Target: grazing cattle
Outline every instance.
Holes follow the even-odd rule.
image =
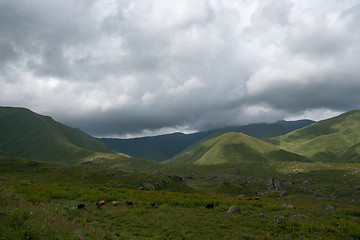
[[[152,203],[149,204],[150,207],[155,208],[157,207],[157,204],[152,202]]]
[[[254,199],[250,197],[245,200],[254,200]]]
[[[135,204],[131,201],[127,200],[124,202],[128,205],[134,206],[133,205]]]
[[[96,205],[98,209],[101,209],[102,206],[105,205],[106,201],[102,200],[101,200],[97,202],[95,202],[95,206]]]
[[[78,204],[77,209],[85,209],[85,204]]]
[[[214,209],[214,203],[210,203],[206,205],[206,209]]]
[[[259,200],[260,198],[259,197],[255,197],[255,200]]]
[[[112,204],[114,206],[118,206],[119,204],[119,202],[117,201],[113,201]]]

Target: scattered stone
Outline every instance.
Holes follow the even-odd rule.
[[[335,209],[336,208],[330,205],[323,205],[321,206],[325,207],[325,211],[332,213]]]
[[[282,181],[276,178],[271,178],[267,183],[268,190],[273,191],[278,191],[285,192],[286,190],[286,189]]]
[[[39,164],[35,161],[31,160],[29,163],[30,166],[38,166]]]
[[[157,171],[154,171],[153,174],[161,175],[161,172]]]
[[[186,179],[196,179],[197,177],[193,172],[192,174],[186,177]]]
[[[273,218],[273,222],[278,223],[281,221],[283,221],[285,218],[282,216],[276,216]]]
[[[283,180],[283,183],[287,185],[294,185],[294,182],[290,180]]]
[[[290,204],[285,203],[281,206],[285,208],[294,209],[295,207],[294,206]]]
[[[156,190],[156,187],[154,185],[147,183],[145,183],[144,186],[145,189],[148,190]]]
[[[137,188],[139,189],[137,190],[145,190],[145,188],[141,186]]]
[[[233,174],[238,175],[240,175],[240,170],[239,169],[235,169],[233,172]]]
[[[82,176],[82,179],[87,179],[87,176],[83,175],[85,176]]]
[[[300,173],[304,170],[302,169],[294,169],[293,172],[296,173]]]
[[[287,191],[284,191],[279,194],[280,197],[284,197],[288,196],[288,195]]]
[[[301,220],[302,221],[308,219],[308,217],[304,215],[292,215],[291,218],[297,220]]]
[[[308,192],[307,188],[303,187],[302,190],[304,192]]]
[[[267,216],[263,213],[261,213],[257,216],[260,218],[267,218]]]
[[[230,182],[228,181],[223,181],[222,184],[225,185],[230,185]]]
[[[236,197],[239,199],[245,198],[245,195],[243,194],[241,194]]]
[[[240,211],[237,206],[231,206],[227,211],[227,213],[240,213]]]
[[[314,183],[314,182],[310,180],[311,181],[305,181],[301,184],[306,185],[313,185]]]
[[[179,176],[173,175],[171,178],[172,180],[180,182],[183,182],[182,178]]]
[[[224,196],[222,197],[232,197],[232,195],[228,193],[226,193],[222,195]]]

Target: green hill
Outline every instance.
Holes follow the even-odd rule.
[[[91,157],[97,152],[110,153],[114,152],[103,143],[87,136],[48,117],[37,114],[29,110],[24,108],[4,107],[0,107],[0,156],[22,157],[39,160],[67,163],[76,163],[82,161],[82,159]]]
[[[285,150],[289,151],[309,157],[316,161],[331,162],[360,162],[360,154],[358,142],[360,143],[360,110],[354,110],[330,119],[324,120],[313,124],[301,129],[296,130],[288,134],[269,139],[269,142],[274,144]]]
[[[169,160],[166,162],[175,162],[190,163],[202,165],[232,163],[250,161],[308,161],[306,158],[280,149],[273,145],[241,133],[228,133],[209,140],[202,143],[192,151],[180,154]]]
[[[287,121],[283,120],[275,123],[259,123],[225,128],[188,134],[180,133],[175,133],[156,136],[144,137],[128,139],[108,138],[100,138],[98,139],[106,144],[115,151],[129,155],[138,158],[144,158],[156,161],[163,161],[173,157],[179,153],[193,150],[203,142],[230,132],[241,132],[256,138],[268,138],[288,133],[296,129],[304,127],[314,123],[313,121],[309,120]]]

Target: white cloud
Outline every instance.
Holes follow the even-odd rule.
[[[357,0],[340,1],[336,0],[290,0],[248,0],[244,1],[226,0],[156,1],[152,0],[118,1],[113,0],[75,1],[14,0],[0,2],[0,105],[24,106],[96,135],[125,135],[150,134],[178,129],[190,131],[246,123],[308,116],[316,119],[360,107],[360,70],[357,63],[360,52],[360,5]]]

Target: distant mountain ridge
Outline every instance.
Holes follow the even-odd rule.
[[[310,158],[315,161],[332,162],[360,162],[360,110],[354,110],[329,119],[320,121],[304,128],[296,130],[285,135],[274,137],[267,140],[269,142],[274,144],[285,150],[293,152]]]
[[[188,163],[202,165],[209,165],[229,163],[250,162],[255,161],[259,162],[270,161],[311,161],[304,157],[281,149],[273,145],[242,133],[230,132],[203,142],[192,151],[182,153],[166,161],[168,163]]]
[[[314,121],[308,120],[288,121],[282,120],[275,123],[260,123],[234,127],[229,127],[221,129],[200,132],[191,134],[177,133],[156,136],[127,139],[109,138],[97,138],[106,144],[115,151],[123,153],[136,158],[143,158],[158,161],[163,161],[171,158],[184,151],[188,151],[195,148],[205,141],[229,132],[240,132],[256,138],[269,138],[271,137],[285,134],[297,129],[307,126],[315,122]]]
[[[97,140],[87,136],[71,128],[53,120],[51,117],[43,116],[24,108],[8,107],[0,107],[0,156],[19,157],[47,161],[66,163],[78,163],[84,158],[93,156],[96,152],[109,153],[114,153],[111,149],[103,143]]]

